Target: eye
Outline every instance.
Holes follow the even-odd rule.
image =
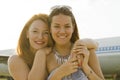
[[[69,28],[72,27],[68,25],[64,27]]]
[[[48,36],[49,32],[47,31],[43,32],[44,37],[45,36]]]
[[[49,32],[47,31],[45,32],[43,33],[45,34],[49,34]]]
[[[52,26],[55,28],[59,28],[59,26],[55,25],[57,26]]]
[[[31,31],[35,33],[39,31],[36,30]]]

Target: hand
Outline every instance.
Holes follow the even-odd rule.
[[[46,56],[50,54],[52,50],[52,48],[50,47],[47,47],[39,49],[36,53],[39,53],[47,55]]]
[[[83,41],[79,40],[77,40],[74,45],[72,51],[71,52],[73,56],[73,54],[77,54],[77,56],[78,62],[80,67],[82,67],[82,65],[88,64],[89,56],[89,52],[87,48],[85,43]]]
[[[66,76],[70,75],[72,73],[76,72],[78,69],[78,64],[76,56],[73,56],[69,58],[67,62],[63,63],[58,69],[60,73],[63,77]]]

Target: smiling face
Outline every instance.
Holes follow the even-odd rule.
[[[65,44],[70,43],[70,39],[71,39],[73,31],[74,31],[74,27],[73,27],[71,18],[72,17],[68,16],[62,14],[61,14],[54,16],[52,19],[51,28],[51,32],[53,39],[55,42],[55,44],[63,45],[67,45]]]
[[[31,25],[27,33],[27,37],[29,40],[30,45],[32,49],[37,50],[41,48],[46,47],[48,43],[48,35],[49,37],[48,33],[49,35],[48,26],[41,20],[35,20]]]

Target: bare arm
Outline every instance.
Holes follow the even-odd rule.
[[[89,58],[89,62],[88,63],[90,67],[87,67],[95,72],[93,74],[95,73],[97,77],[98,75],[99,77],[98,80],[99,80],[99,78],[102,78],[100,80],[104,80],[104,78],[100,65],[99,61],[96,54],[95,53],[95,49],[91,49],[90,51],[89,49],[90,54]],[[89,76],[91,75],[90,73]],[[93,80],[92,78],[91,80]]]
[[[33,64],[32,69],[30,70],[27,65],[24,61],[22,61],[24,60],[17,55],[11,56],[8,61],[8,63],[9,71],[11,75],[14,79],[15,80],[45,80],[47,76],[46,65],[46,56],[45,52],[39,51],[35,54],[35,58]]]
[[[55,71],[51,77],[50,80],[56,80],[54,79],[60,80],[66,75],[62,75],[66,72],[67,68],[66,70],[61,70],[61,66],[56,70]],[[95,40],[90,39],[86,39],[81,41],[85,43],[86,46],[87,44],[87,48],[90,49],[97,49],[97,45],[98,46],[97,42],[93,41]],[[78,39],[78,43],[75,43],[79,45],[81,42],[79,44],[79,40]],[[86,69],[85,71],[87,72]],[[80,48],[79,46],[78,48]],[[93,76],[95,76],[94,74]],[[98,79],[99,78],[96,79],[96,80]],[[74,47],[73,46],[73,48],[74,48]],[[76,53],[76,52],[75,51],[75,53]],[[62,64],[62,66],[63,66],[63,65]],[[85,67],[86,67],[86,66],[85,65]],[[87,74],[87,73],[86,72],[86,74]],[[96,76],[97,76],[97,75],[96,74]],[[91,78],[91,80],[92,80],[92,79]],[[95,79],[94,79],[94,80],[95,80]]]
[[[46,59],[47,55],[51,52],[51,48],[45,47],[47,48],[44,48],[40,49],[36,52],[35,57],[32,68],[30,71],[28,76],[28,80],[46,80],[48,75],[46,65]]]
[[[73,53],[77,54],[78,58],[78,61],[80,61],[79,64],[82,60],[82,65],[81,66],[83,70],[90,80],[104,80],[104,79],[100,66],[98,59],[95,53],[95,48],[88,49],[90,50],[88,51],[87,47],[88,47],[85,42],[84,42],[80,40],[79,40],[75,42],[74,49]],[[88,45],[88,42],[87,43]]]
[[[89,50],[90,53],[89,58],[88,64],[89,66],[89,67],[85,69],[89,69],[88,68],[92,70],[93,70],[93,75],[96,75],[96,78],[98,75],[101,79],[100,80],[104,80],[104,78],[100,65],[99,61],[95,52],[98,47],[98,44],[95,40],[91,39],[83,39],[83,41],[84,41],[86,45]],[[90,80],[97,80],[93,78],[93,79]],[[86,71],[87,71],[88,70],[86,70]],[[99,77],[98,79],[99,80]]]
[[[12,55],[14,56],[9,57],[8,62],[8,67],[10,75],[15,79],[13,80],[28,80],[28,77],[27,79],[28,75],[29,71],[30,71],[28,67],[24,61],[19,57],[16,55]]]
[[[45,80],[47,76],[46,65],[46,56],[45,52],[38,51],[35,56],[34,62],[32,67],[30,71],[28,76],[28,80]]]
[[[83,39],[82,40],[86,45],[88,49],[95,49],[95,51],[98,47],[98,44],[95,40],[87,38]]]

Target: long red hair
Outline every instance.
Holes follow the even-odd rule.
[[[30,46],[29,39],[27,37],[27,31],[28,31],[30,26],[33,22],[33,21],[37,20],[41,20],[46,23],[47,26],[48,24],[48,15],[46,14],[37,14],[35,15],[31,18],[30,19],[25,25],[21,33],[18,41],[17,50],[17,54],[21,57],[22,57],[25,62],[25,64],[26,62],[29,67],[30,68],[31,68],[33,63],[34,57],[35,56],[34,53],[30,50]]]

